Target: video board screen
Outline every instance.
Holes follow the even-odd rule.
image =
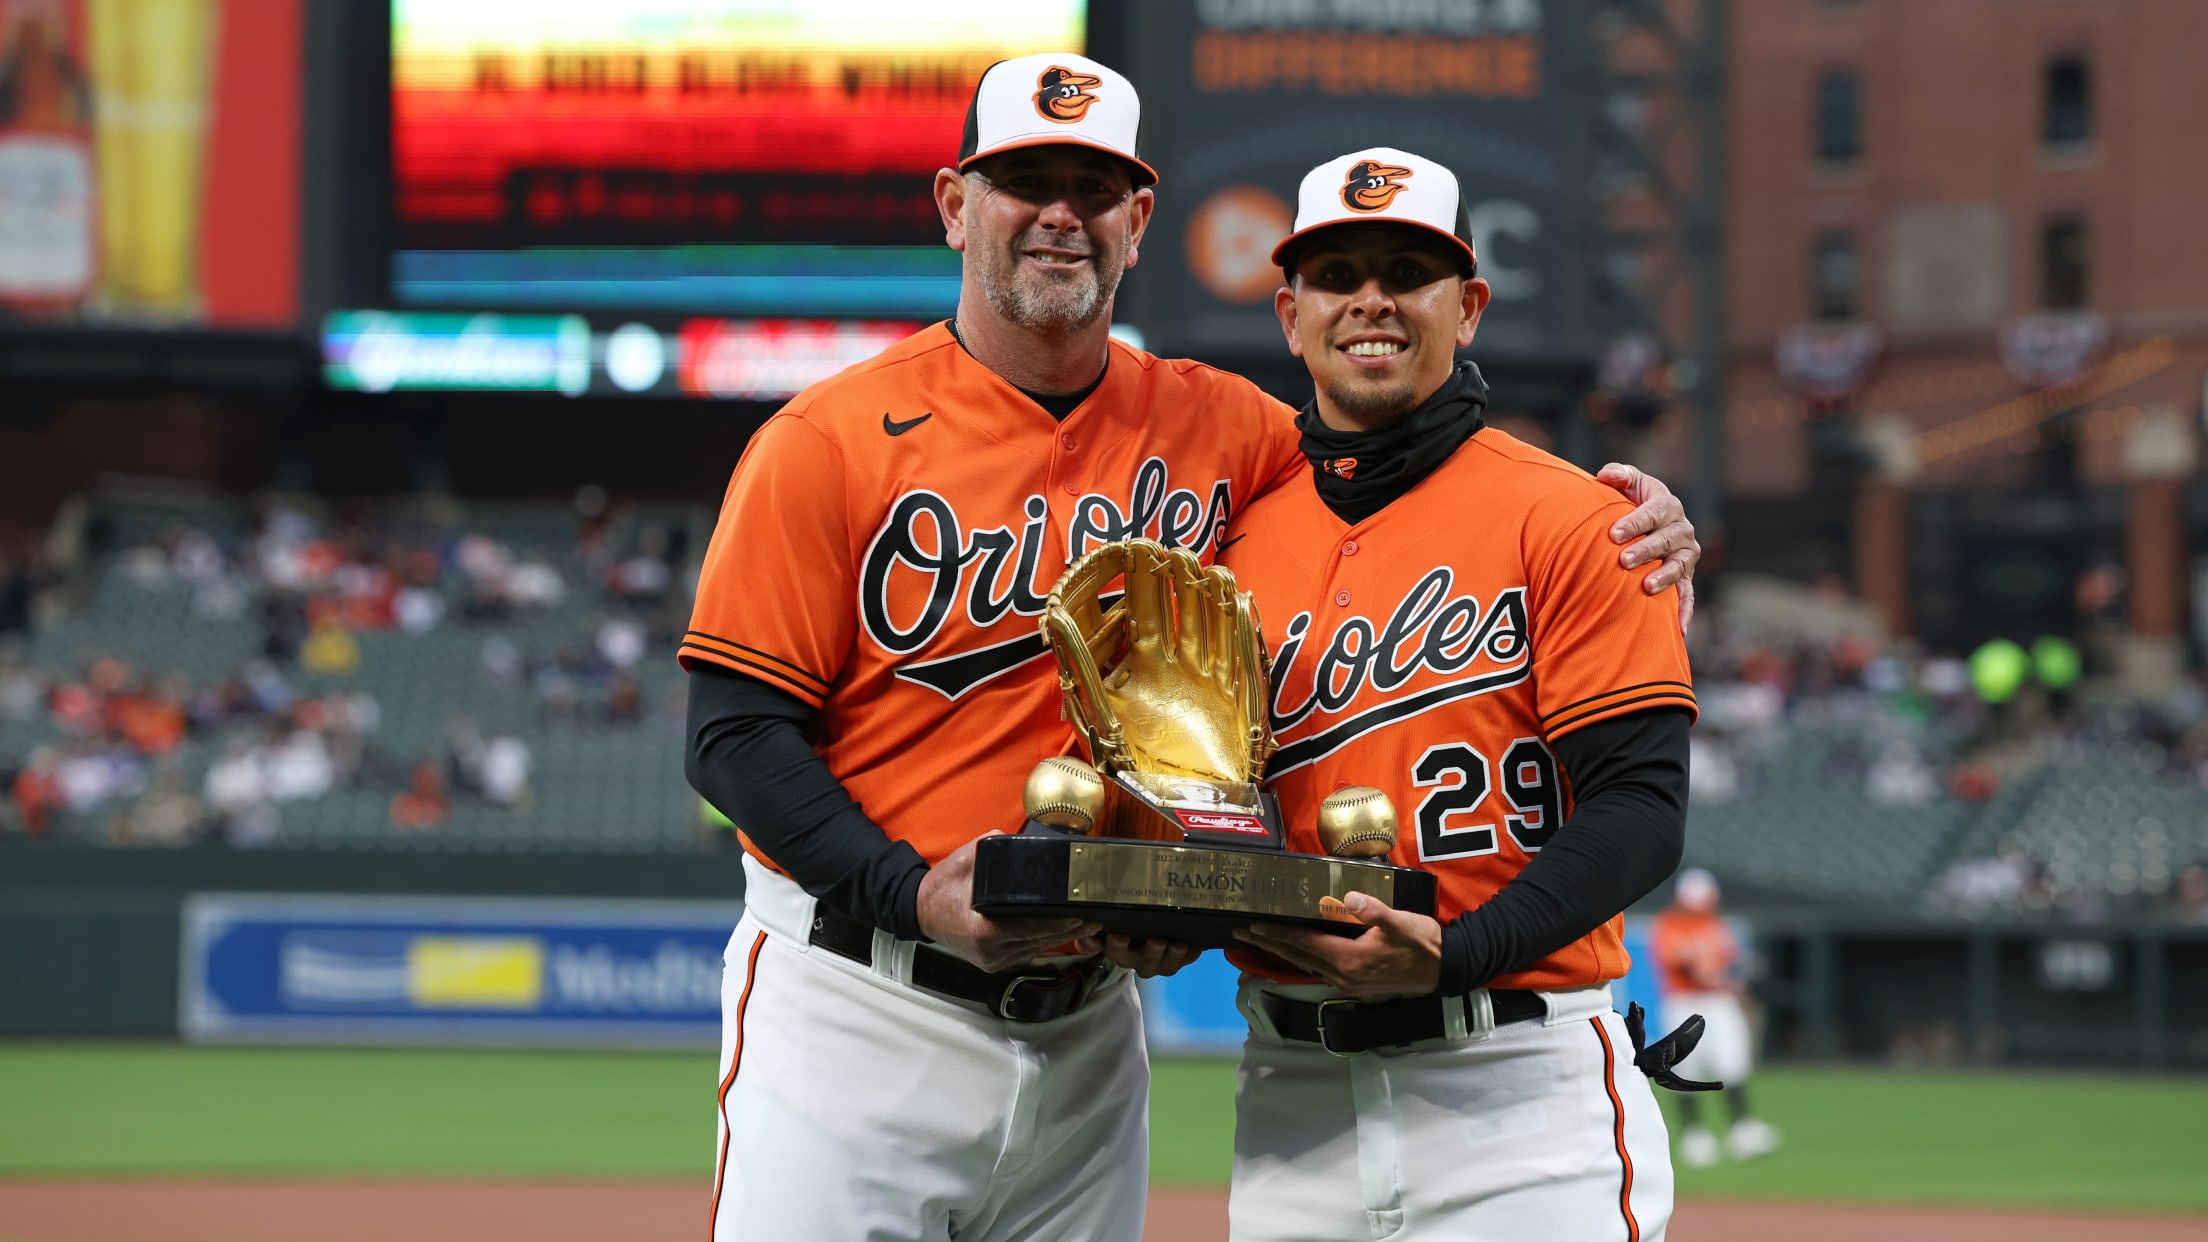
[[[1216,361],[1278,356],[1281,334],[1272,301],[1281,281],[1270,254],[1292,228],[1298,182],[1321,159],[1383,142],[1447,166],[1462,186],[1481,272],[1495,299],[1479,330],[1478,357],[1542,357],[1571,348],[1568,312],[1578,222],[1569,153],[1583,103],[1566,60],[1576,9],[1552,0],[1440,4],[1253,3],[1147,5],[1145,104],[1150,117],[1203,118],[1202,123],[1145,126],[1145,149],[1171,194],[1161,196],[1144,243],[1147,302],[1136,312],[1162,348]]]
[[[294,326],[298,311],[302,7],[294,0],[0,0],[0,324],[279,329]]]
[[[1036,51],[1084,50],[1085,0],[977,0],[924,4],[903,0],[643,0],[609,5],[602,0],[392,0],[392,137],[396,237],[392,294],[400,306],[826,317],[935,317],[955,307],[959,271],[931,199],[932,173],[954,160],[972,85],[991,62]]]

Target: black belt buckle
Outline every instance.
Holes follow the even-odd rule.
[[[1359,1001],[1347,998],[1334,998],[1317,1002],[1316,1019],[1317,1041],[1323,1050],[1333,1056],[1347,1058],[1366,1055],[1370,1048],[1361,1048],[1345,1051],[1334,1046],[1330,1039],[1327,1018],[1331,1007],[1353,1010],[1359,1007]]]
[[[1095,967],[1089,967],[1042,974],[1024,974],[1016,976],[1006,984],[994,1007],[998,1016],[1008,1021],[1027,1023],[1047,1022],[1068,1015],[1082,1007],[1099,972]]]

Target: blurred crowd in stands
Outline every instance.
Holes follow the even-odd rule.
[[[572,540],[523,547],[459,523],[388,511],[353,513],[325,522],[286,502],[263,506],[249,534],[232,542],[191,523],[169,523],[156,537],[91,556],[74,590],[83,600],[101,594],[101,572],[112,565],[106,600],[186,611],[199,623],[252,626],[252,659],[224,676],[202,679],[97,653],[73,667],[34,664],[29,639],[38,616],[70,591],[70,577],[28,557],[0,565],[0,728],[25,725],[41,738],[21,754],[0,745],[0,829],[44,839],[62,815],[96,819],[111,842],[265,844],[275,839],[282,806],[341,790],[390,790],[389,823],[405,831],[435,829],[446,821],[455,795],[524,811],[531,804],[533,754],[521,736],[483,734],[467,709],[480,688],[529,692],[547,727],[626,728],[653,715],[680,719],[679,689],[654,705],[637,674],[640,663],[670,658],[689,602],[676,581],[686,534],[682,527],[620,521],[602,493],[587,488],[577,498]],[[434,753],[395,754],[376,743],[384,708],[358,681],[364,636],[383,633],[414,639],[452,628],[480,636],[480,687],[440,685],[452,712]],[[516,628],[567,604],[577,626],[550,650],[526,651]],[[183,759],[187,745],[199,746],[204,776],[195,780]]]
[[[112,656],[100,656],[74,672],[50,675],[9,656],[0,668],[0,714],[17,723],[43,715],[62,740],[34,746],[10,784],[20,828],[33,837],[47,836],[60,813],[106,814],[116,842],[183,842],[215,833],[236,844],[265,842],[274,804],[326,794],[341,779],[373,779],[376,755],[365,742],[380,720],[374,696],[349,690],[312,697],[298,693],[274,665],[262,662],[218,683],[196,686],[181,674],[149,675]],[[220,754],[208,767],[202,790],[189,789],[180,753],[188,738],[221,739]]]
[[[462,802],[528,812],[541,778],[530,741],[550,730],[660,730],[678,748],[684,696],[670,659],[691,600],[688,527],[621,516],[596,489],[584,489],[570,514],[523,535],[419,506],[318,517],[300,505],[266,503],[247,528],[175,523],[92,554],[74,571],[26,553],[0,563],[0,740],[11,725],[39,724],[37,743],[0,749],[0,831],[46,837],[59,816],[91,817],[114,843],[217,841],[244,846],[274,841],[286,807],[340,790],[376,794],[394,831],[435,832]],[[2072,645],[2055,637],[1947,653],[1882,638],[1876,620],[1840,590],[1735,579],[1717,585],[1690,638],[1702,718],[1692,739],[1691,806],[1773,808],[1772,848],[1785,850],[1786,807],[1844,790],[1867,805],[1927,813],[1952,840],[1917,891],[1893,899],[1945,914],[2093,919],[2140,912],[2208,925],[2208,684],[2189,676],[2146,698],[2113,696]],[[2113,911],[2107,894],[2063,882],[2044,842],[2015,832],[2030,792],[2052,771],[2077,784],[2117,755],[2127,779],[2184,791],[2197,823],[2174,826],[2167,864]],[[152,607],[247,630],[250,654],[240,666],[200,677],[92,651],[69,667],[35,665],[24,636],[70,592],[78,609]],[[421,711],[418,700],[380,702],[362,668],[390,643],[453,642],[459,636],[469,675],[400,684],[433,697],[435,742],[388,743],[387,710]],[[485,695],[528,705],[529,727],[485,728],[471,706]],[[2078,834],[2131,832],[2134,824],[2078,822]]]
[[[2116,751],[2152,756],[2159,781],[2186,794],[2197,811],[2196,857],[2181,860],[2169,883],[2146,885],[2139,911],[2208,926],[2208,678],[2187,675],[2153,696],[2088,695],[2083,658],[2066,640],[2042,637],[2027,645],[1997,638],[1966,654],[1929,652],[1913,640],[1882,641],[1844,620],[1855,603],[1829,585],[1808,592],[1795,609],[1710,609],[1699,615],[1689,639],[1701,715],[1691,743],[1690,808],[1753,798],[1762,793],[1775,759],[1794,753],[1803,733],[1819,736],[1817,780],[1827,788],[1850,788],[1880,807],[1952,807],[1963,817],[1999,814],[1996,798],[2006,786],[2059,763],[2075,769]],[[1920,894],[1895,894],[1938,912],[1968,915],[2042,915],[2094,922],[2111,914],[2107,894],[2065,888],[2028,849],[1997,839],[1990,852],[1954,857]],[[2115,822],[2078,823],[2079,835],[2123,833],[2130,826]],[[1834,624],[1799,623],[1806,612],[1826,612]],[[1780,614],[1743,620],[1742,611]],[[1957,831],[1964,843],[1985,834]]]

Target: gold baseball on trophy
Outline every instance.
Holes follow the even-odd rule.
[[[1349,786],[1335,791],[1324,799],[1319,809],[1317,823],[1320,842],[1330,856],[1341,858],[1375,858],[1389,854],[1395,842],[1397,821],[1392,803],[1379,789],[1363,786]]]
[[[1082,760],[1069,756],[1053,756],[1036,765],[1025,782],[1023,801],[1026,814],[1035,821],[1072,832],[1086,834],[1094,830],[1102,813],[1106,798],[1106,784],[1097,769]]]

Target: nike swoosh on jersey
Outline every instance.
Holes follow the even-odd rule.
[[[1217,553],[1222,554],[1230,548],[1248,537],[1246,532],[1230,539],[1224,538],[1219,541],[1216,548]]]
[[[886,411],[883,416],[883,429],[890,436],[900,436],[932,417],[932,410],[909,420],[901,421],[893,420]]]

